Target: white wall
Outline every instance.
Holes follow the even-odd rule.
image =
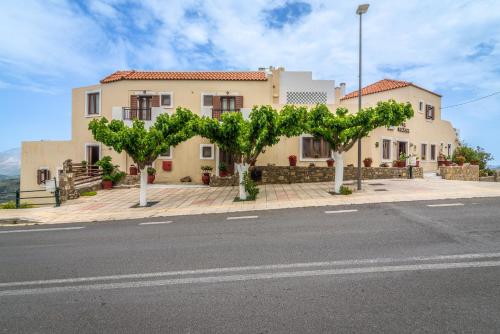
[[[322,93],[317,96],[322,96],[326,95],[326,101],[314,101],[311,103],[303,103],[306,104],[314,104],[322,102],[328,104],[335,104],[335,80],[312,80],[312,72],[308,71],[284,71],[280,73],[280,85],[279,104],[287,104],[287,92],[304,93],[309,96],[311,95],[306,93]]]

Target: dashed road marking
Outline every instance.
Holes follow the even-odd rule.
[[[147,222],[139,223],[139,225],[155,225],[166,224],[170,224],[174,222],[172,221],[159,221],[157,222]]]
[[[325,211],[325,214],[330,214],[343,213],[347,213],[356,212],[359,210],[355,209],[351,209],[349,210],[337,210],[329,211]]]
[[[234,216],[232,217],[228,217],[225,219],[230,220],[248,219],[256,219],[259,217],[257,216]]]
[[[449,207],[458,206],[462,206],[465,204],[461,203],[443,203],[441,204],[430,204],[426,206],[431,207]]]

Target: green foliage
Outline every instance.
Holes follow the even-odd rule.
[[[16,205],[15,201],[10,201],[0,204],[0,209],[16,209]],[[20,208],[30,208],[34,207],[33,205],[26,202],[21,202],[20,204]]]
[[[461,144],[463,145],[457,147],[454,151],[452,157],[452,161],[458,163],[458,157],[461,156],[465,158],[465,162],[470,163],[478,163],[480,170],[487,170],[487,163],[492,160],[493,160],[493,156],[489,153],[488,153],[482,148],[478,146],[474,148],[466,144]]]
[[[259,192],[259,189],[256,184],[251,178],[248,172],[245,172],[244,175],[243,179],[245,190],[248,194],[247,200],[255,200]]]
[[[214,169],[210,166],[208,165],[205,165],[201,166],[201,168],[202,172],[207,173],[208,173]]]
[[[183,108],[177,108],[176,112],[171,116],[165,113],[158,116],[154,125],[147,130],[143,121],[138,120],[134,120],[131,127],[126,126],[122,120],[113,120],[110,122],[105,118],[92,120],[89,124],[89,130],[91,130],[95,140],[113,148],[118,153],[125,151],[141,169],[154,162],[158,155],[166,151],[170,146],[174,146],[188,139],[194,135],[196,129],[198,117],[188,110]]]
[[[227,166],[224,162],[220,162],[219,165],[219,171],[226,172],[227,170]]]
[[[110,175],[104,175],[102,178],[103,181],[113,181],[113,177]]]
[[[155,175],[156,173],[156,169],[152,167],[148,167],[147,170],[147,174],[150,175]]]
[[[345,186],[341,186],[340,189],[340,194],[343,195],[348,195],[352,194],[352,190],[349,188]]]
[[[115,184],[119,182],[126,174],[126,173],[118,170],[118,165],[113,165],[111,161],[113,159],[109,156],[104,156],[103,158],[96,162],[96,165],[100,167],[103,171],[103,180],[110,181],[112,181],[114,185]]]
[[[392,99],[386,102],[378,102],[376,106],[363,109],[359,112],[354,114],[348,112],[347,108],[338,108],[333,114],[325,104],[319,104],[307,113],[307,120],[305,126],[305,132],[309,133],[318,138],[322,138],[329,143],[332,149],[340,153],[347,151],[360,139],[367,136],[371,131],[379,127],[398,126],[408,119],[412,117],[414,113],[410,103],[398,103]]]
[[[94,196],[98,193],[95,191],[88,191],[80,193],[80,196],[86,196],[91,197],[89,196]]]

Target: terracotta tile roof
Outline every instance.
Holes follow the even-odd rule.
[[[166,71],[140,71],[130,70],[128,71],[117,71],[106,77],[99,82],[104,83],[108,83],[123,80],[211,80],[234,81],[263,81],[267,80],[266,73],[262,71],[192,71],[188,72]]]
[[[410,86],[412,86],[423,90],[438,96],[442,96],[433,92],[418,86],[410,82],[390,79],[384,79],[369,85],[362,88],[362,96],[367,95],[395,89]],[[348,94],[341,98],[341,100],[349,99],[358,97],[358,89]]]

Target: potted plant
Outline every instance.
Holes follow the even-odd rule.
[[[296,166],[297,158],[298,157],[294,155],[290,155],[288,158],[289,162],[289,165],[292,166]]]
[[[220,177],[226,177],[228,174],[227,170],[227,166],[224,162],[220,162],[219,165],[219,173]]]
[[[138,169],[133,163],[129,168],[129,175],[137,175],[138,173]]]
[[[406,161],[408,157],[407,156],[405,153],[401,153],[397,162],[397,167],[401,168],[405,168],[406,166]]]
[[[105,189],[112,189],[113,187],[113,179],[111,175],[104,175],[102,179],[102,188]]]
[[[438,156],[438,167],[445,166],[446,164],[446,157],[443,152],[440,152]]]
[[[210,172],[212,171],[212,167],[207,165],[203,166],[201,166],[202,174],[202,180],[203,184],[208,185],[209,185],[210,181]]]
[[[455,158],[456,162],[458,165],[459,166],[463,166],[465,162],[466,158],[465,160],[465,157],[460,155],[461,156],[458,156]]]
[[[368,157],[363,160],[364,167],[371,167],[373,160],[371,157]]]
[[[327,164],[327,166],[331,168],[332,167],[334,166],[334,161],[335,163],[334,159],[330,158],[326,160]]]
[[[147,170],[147,183],[149,184],[153,184],[155,180],[156,169],[152,167],[148,167]]]
[[[473,165],[479,165],[479,160],[473,159],[471,161],[470,159],[470,164]]]

